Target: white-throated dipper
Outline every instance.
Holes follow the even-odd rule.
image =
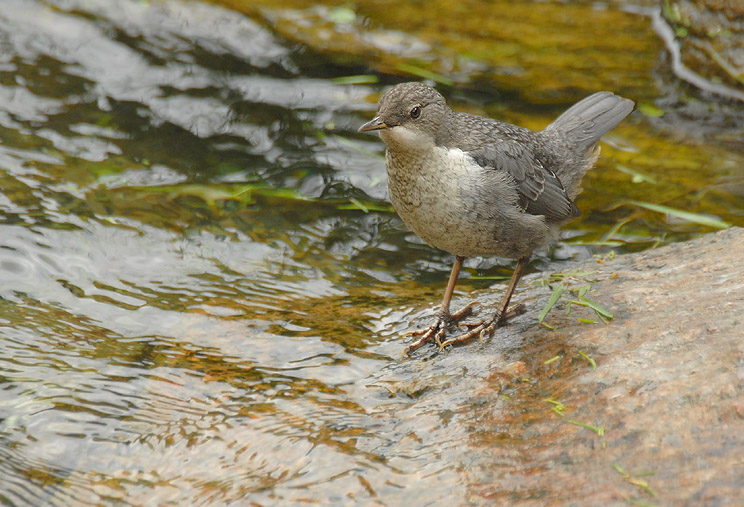
[[[517,283],[534,250],[547,244],[556,237],[558,227],[581,214],[572,200],[581,192],[580,181],[598,158],[600,138],[620,123],[633,110],[634,102],[606,91],[597,92],[572,106],[543,130],[539,132],[475,115],[453,111],[435,89],[423,83],[411,82],[396,85],[380,99],[377,116],[360,127],[358,131],[378,131],[386,146],[386,161],[390,199],[395,209],[407,226],[428,244],[456,255],[437,321],[428,328],[410,333],[420,338],[404,350],[406,355],[433,338],[440,348],[478,336],[491,335],[498,325],[515,312],[506,310]],[[469,315],[476,302],[450,314],[449,305],[464,258],[492,255],[518,259],[512,278],[495,316],[469,326],[469,331],[442,342],[448,327]]]

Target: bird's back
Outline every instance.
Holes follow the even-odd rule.
[[[521,127],[478,116],[462,113],[455,113],[452,123],[460,134],[450,137],[454,142],[454,148],[459,148],[469,155],[486,171],[504,171],[514,181],[517,203],[522,210],[532,215],[544,216],[547,224],[558,224],[579,216],[579,212],[557,175],[558,168],[563,164],[563,160],[555,151],[552,142],[540,133]]]
[[[451,146],[473,154],[481,164],[507,170],[517,179],[522,203],[529,212],[545,215],[549,221],[558,222],[577,216],[578,212],[572,201],[581,192],[580,181],[597,159],[599,151],[596,147],[601,137],[614,128],[633,110],[634,102],[603,90],[594,94],[573,105],[542,131],[536,132],[529,129],[466,113],[454,113],[445,137],[450,139]],[[556,175],[557,181],[551,180],[551,175]],[[567,199],[562,199],[563,190]]]

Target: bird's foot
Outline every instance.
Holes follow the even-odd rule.
[[[450,314],[441,313],[435,323],[426,328],[405,333],[404,337],[412,336],[420,338],[404,349],[403,354],[405,356],[417,349],[429,341],[433,339],[441,349],[443,346],[441,341],[444,337],[449,326],[471,315],[475,306],[481,304],[477,302],[472,302],[457,312]]]
[[[494,317],[477,322],[464,324],[469,330],[459,335],[442,342],[438,339],[437,342],[441,350],[448,346],[467,341],[477,336],[482,340],[487,336],[490,337],[494,334],[495,329],[504,323],[509,319],[525,312],[525,305],[520,303],[507,311],[497,313]]]

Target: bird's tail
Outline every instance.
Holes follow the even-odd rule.
[[[633,109],[634,102],[606,91],[594,93],[594,94],[578,102],[567,110],[544,130],[552,130],[561,132],[571,144],[582,151],[588,151],[605,134],[617,126]]]
[[[572,198],[580,192],[580,181],[584,174],[594,163],[598,155],[598,151],[595,147],[602,136],[617,126],[634,108],[634,102],[607,91],[602,91],[593,94],[575,104],[563,113],[553,122],[545,128],[544,132],[550,137],[563,145],[558,149],[567,150],[565,158],[573,161],[557,171],[559,178]]]

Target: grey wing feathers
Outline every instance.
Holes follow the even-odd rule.
[[[607,91],[602,91],[585,98],[572,106],[547,127],[544,131],[555,131],[560,132],[573,144],[580,149],[587,150],[598,141],[605,134],[617,126],[633,109],[634,102]]]
[[[548,169],[526,149],[519,143],[515,141],[502,141],[483,146],[474,150],[467,152],[480,166],[497,170],[505,170],[512,176],[516,184],[520,206],[528,213],[535,215],[544,215],[547,221],[553,223],[579,216],[579,211],[567,194],[563,186],[553,171]]]

